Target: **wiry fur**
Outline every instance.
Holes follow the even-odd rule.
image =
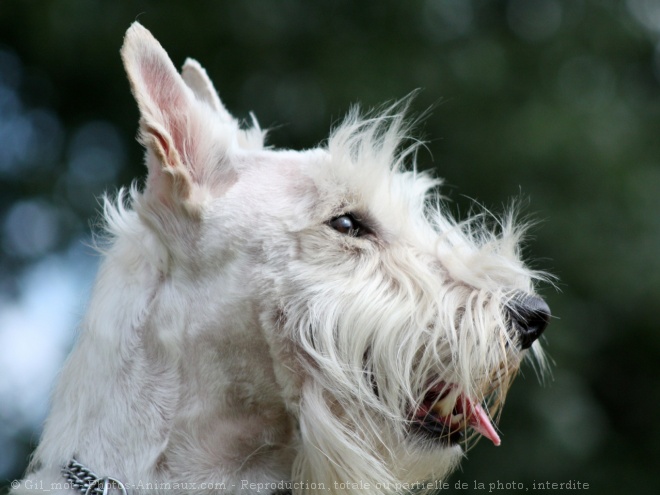
[[[136,187],[105,203],[104,213],[110,238],[78,342],[62,372],[42,439],[30,468],[29,479],[61,483],[60,468],[74,456],[101,475],[113,476],[138,489],[181,486],[179,492],[213,492],[222,482],[229,493],[255,493],[260,490],[243,484],[294,481],[294,493],[343,492],[333,482],[358,482],[369,493],[390,492],[406,483],[441,479],[457,465],[463,451],[411,433],[411,415],[432,388],[451,383],[465,395],[489,404],[494,416],[522,359],[505,310],[517,293],[533,294],[539,275],[524,266],[517,251],[523,230],[508,215],[494,232],[485,213],[459,224],[439,204],[436,178],[406,168],[418,146],[401,147],[409,137],[401,103],[367,118],[354,111],[332,134],[324,148],[300,152],[265,149],[259,125],[244,131],[225,109],[205,72],[195,61],[187,60],[180,78],[159,44],[137,23],[128,32],[122,54],[141,112],[140,139],[147,149],[148,180],[143,192]],[[329,227],[329,220],[350,212],[361,219],[371,233],[362,237],[344,235]],[[533,353],[543,358],[537,342]]]

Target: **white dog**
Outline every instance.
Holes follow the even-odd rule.
[[[188,59],[180,75],[159,43],[137,22],[128,30],[121,54],[141,113],[140,140],[146,148],[147,180],[143,192],[134,187],[104,207],[110,239],[77,344],[65,366],[54,394],[52,409],[28,473],[15,492],[30,493],[33,488],[86,492],[91,495],[114,492],[199,493],[384,493],[431,490],[458,464],[468,440],[480,434],[496,445],[501,442],[492,421],[528,348],[543,364],[538,338],[550,319],[550,310],[532,287],[543,276],[524,267],[517,248],[523,231],[509,217],[496,223],[485,213],[458,224],[441,207],[434,191],[438,181],[403,166],[414,158],[415,146],[401,147],[409,135],[400,104],[366,118],[353,111],[321,148],[300,152],[265,148],[258,123],[245,131],[226,110],[200,64]]]

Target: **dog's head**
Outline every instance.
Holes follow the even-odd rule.
[[[295,355],[300,363],[292,380],[300,380],[299,414],[306,450],[298,466],[298,478],[370,480],[391,487],[398,483],[440,478],[455,466],[469,441],[483,435],[496,445],[501,442],[493,422],[504,402],[507,390],[529,348],[543,367],[543,355],[537,340],[549,322],[550,309],[534,292],[534,282],[544,277],[526,268],[520,259],[519,246],[524,230],[511,214],[499,220],[488,214],[476,214],[461,224],[442,208],[436,191],[437,181],[422,173],[405,169],[403,163],[414,156],[416,145],[402,146],[410,138],[400,103],[372,116],[350,115],[332,134],[322,156],[303,175],[313,206],[295,230],[289,231],[293,251],[272,279],[273,294],[265,299],[278,303],[269,335],[279,336],[283,359]]]
[[[497,221],[485,213],[457,223],[441,206],[435,191],[438,181],[403,165],[413,159],[417,145],[401,146],[409,137],[401,103],[365,118],[354,111],[321,148],[300,152],[264,149],[262,133],[255,121],[247,131],[227,112],[201,65],[189,59],[180,75],[156,40],[137,23],[128,32],[122,54],[141,113],[140,137],[147,149],[148,180],[144,193],[137,197],[136,211],[160,240],[167,269],[181,271],[193,284],[219,278],[237,301],[249,300],[273,360],[282,402],[300,427],[300,445],[292,476],[332,487],[335,480],[368,483],[375,492],[396,489],[396,484],[438,479],[454,467],[468,438],[481,434],[497,445],[500,440],[492,421],[528,348],[543,363],[542,353],[537,340],[551,316],[547,305],[534,294],[534,281],[544,278],[523,265],[518,248],[523,233],[511,215]],[[217,302],[228,307],[222,314],[230,314],[231,299]]]

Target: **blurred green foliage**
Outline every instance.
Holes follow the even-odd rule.
[[[586,482],[598,494],[657,493],[660,434],[659,325],[660,277],[660,2],[649,0],[480,0],[338,1],[269,0],[176,2],[172,1],[1,0],[0,13],[0,290],[10,299],[24,270],[49,253],[64,249],[85,232],[98,207],[93,197],[143,176],[141,150],[134,140],[138,115],[118,55],[124,31],[135,18],[151,30],[179,66],[190,55],[206,66],[229,110],[243,119],[253,110],[277,147],[314,147],[355,101],[367,108],[423,88],[413,102],[413,112],[433,111],[418,128],[429,149],[418,157],[421,168],[435,167],[445,181],[444,192],[453,210],[464,216],[476,201],[498,212],[514,197],[536,223],[525,254],[535,267],[559,276],[558,289],[541,288],[557,317],[547,332],[546,347],[554,362],[553,376],[540,386],[530,366],[514,385],[500,423],[504,443],[498,450],[482,441],[448,482],[466,481],[474,494],[474,480],[488,482]],[[36,430],[22,430],[13,436],[25,457],[36,440]],[[9,480],[19,476],[26,463],[21,461],[4,474]]]

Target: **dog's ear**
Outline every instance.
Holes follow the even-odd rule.
[[[229,123],[235,120],[223,105],[215,88],[205,69],[200,65],[202,64],[191,58],[187,58],[182,68],[181,74],[184,81],[195,94],[199,100],[208,104],[218,115],[222,120]]]
[[[210,176],[222,171],[211,171],[209,161],[210,150],[217,145],[210,134],[208,122],[215,120],[213,109],[206,106],[220,103],[217,95],[209,101],[208,91],[214,92],[212,87],[206,88],[205,99],[202,103],[176,69],[165,51],[147,29],[135,21],[127,32],[121,51],[122,59],[130,81],[132,90],[140,111],[140,140],[147,150],[148,179],[146,192],[166,205],[181,204],[193,206],[204,199],[198,195],[203,189],[195,186],[206,186]],[[227,143],[234,139],[235,130],[228,126],[224,137]]]
[[[264,134],[254,120],[255,126],[244,131],[225,108],[204,69],[196,62],[189,59],[184,66],[183,74],[179,74],[166,52],[146,28],[135,21],[127,31],[121,51],[122,59],[130,81],[132,90],[140,111],[140,140],[147,149],[147,159],[148,175],[146,193],[167,205],[182,204],[186,207],[195,209],[204,202],[207,192],[216,193],[225,189],[229,177],[233,177],[235,172],[226,158],[232,148],[262,149]]]
[[[188,58],[185,62],[182,68],[182,78],[198,99],[206,104],[213,109],[220,121],[229,125],[236,130],[236,136],[238,145],[244,149],[263,149],[264,143],[265,132],[261,130],[255,116],[251,114],[253,127],[248,129],[242,130],[239,123],[229,112],[223,104],[214,86],[205,69],[194,59]]]
[[[190,197],[193,183],[191,165],[186,163],[186,156],[191,152],[190,147],[194,145],[189,138],[189,112],[195,96],[181,78],[165,51],[147,29],[135,21],[127,31],[121,51],[121,56],[131,84],[131,88],[140,110],[140,139],[143,144],[154,156],[147,159],[149,171],[148,188],[162,200],[168,202],[175,198],[185,200]]]

